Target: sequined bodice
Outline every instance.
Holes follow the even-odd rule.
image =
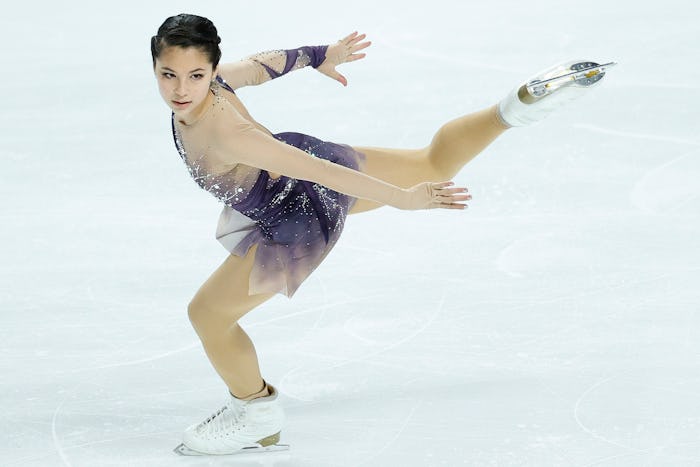
[[[206,154],[201,155],[194,159],[190,159],[182,143],[180,135],[175,126],[173,117],[172,128],[176,147],[181,158],[185,164],[190,175],[199,186],[210,193],[222,202],[238,210],[238,205],[246,199],[262,174],[260,169],[238,164],[228,171],[223,173],[212,173],[206,163]]]
[[[340,217],[338,211],[346,211],[345,207],[337,203],[336,198],[346,196],[334,192],[329,196],[330,190],[318,184],[283,176],[272,178],[267,171],[239,164],[229,171],[221,174],[211,173],[207,168],[206,155],[202,155],[193,160],[189,159],[173,120],[173,133],[177,149],[191,176],[199,186],[227,205],[248,217],[258,226],[267,238],[281,244],[290,244],[300,240],[301,230],[308,230],[309,222],[317,224],[318,231],[327,243],[329,239],[331,231],[339,227],[336,220],[344,218],[345,212]],[[276,228],[289,219],[291,210],[306,218],[303,222],[297,220],[293,228],[280,230]],[[286,141],[285,137],[294,139],[298,133],[285,133],[272,136],[282,141]],[[318,140],[301,134],[305,140]]]

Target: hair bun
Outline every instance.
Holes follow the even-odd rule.
[[[195,47],[202,49],[208,56],[214,68],[218,65],[221,55],[221,51],[219,47],[221,40],[214,24],[208,19],[204,17],[184,13],[167,18],[158,30],[158,34],[151,39],[151,49],[154,66],[156,59],[164,48],[168,46]]]

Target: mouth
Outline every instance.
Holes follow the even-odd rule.
[[[187,107],[191,102],[192,101],[179,101],[173,100],[171,101],[173,105],[173,106],[179,109],[182,109]]]

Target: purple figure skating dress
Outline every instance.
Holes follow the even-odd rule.
[[[208,171],[204,160],[188,158],[176,128],[173,114],[172,129],[176,147],[195,182],[225,204],[219,220],[215,238],[231,253],[242,257],[256,244],[257,248],[249,285],[249,294],[278,293],[291,297],[302,283],[321,262],[336,243],[342,231],[347,214],[356,199],[317,184],[284,176],[274,179],[264,170],[239,164],[225,174],[215,174]],[[315,156],[360,171],[364,156],[350,146],[332,143],[299,133],[286,132],[272,135],[277,139]],[[316,67],[325,59],[325,47],[303,47],[299,49],[268,52],[251,58],[264,67],[270,78],[276,78],[290,71],[309,65]],[[229,92],[234,92],[221,77],[217,77],[218,86]]]

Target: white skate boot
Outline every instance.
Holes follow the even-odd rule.
[[[605,71],[617,63],[611,62],[601,65],[595,62],[583,60],[579,60],[559,64],[537,74],[523,84],[513,89],[499,104],[499,115],[504,123],[512,127],[529,125],[542,120],[554,110],[577,98],[599,83],[605,75]]]
[[[191,456],[212,454],[217,455],[287,450],[290,446],[278,444],[280,437],[280,433],[284,420],[284,415],[278,401],[278,394],[275,388],[268,384],[270,395],[247,401],[241,400],[232,396],[225,406],[201,423],[191,426],[185,430],[182,444],[175,448],[175,453]]]

